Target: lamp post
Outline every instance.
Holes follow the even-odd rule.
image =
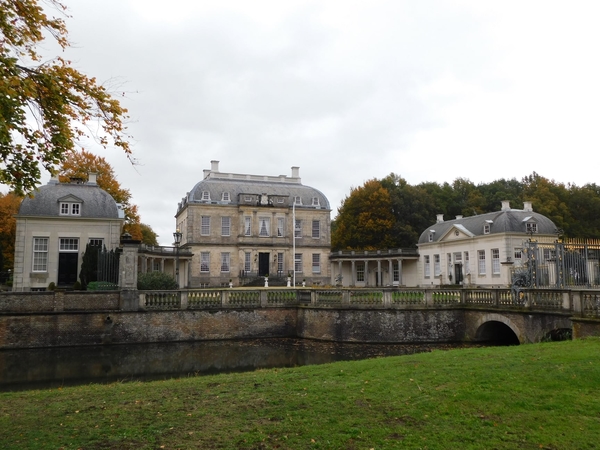
[[[179,246],[181,242],[182,236],[182,234],[178,228],[173,234],[176,251],[175,271],[177,287],[178,289],[180,288],[179,277]]]

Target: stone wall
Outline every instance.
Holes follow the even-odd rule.
[[[410,343],[439,342],[457,342],[463,340],[465,333],[464,310],[451,309],[429,310],[333,309],[301,308],[298,313],[298,336],[304,338],[345,342]]]

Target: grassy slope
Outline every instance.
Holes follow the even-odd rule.
[[[156,448],[330,448],[365,449],[380,448],[591,449],[600,446],[600,339],[498,348],[474,348],[333,364],[142,383],[119,383],[0,394],[0,440],[3,448],[83,448],[87,449]]]

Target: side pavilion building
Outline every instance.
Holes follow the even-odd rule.
[[[329,266],[330,242],[330,204],[324,194],[317,189],[301,184],[298,167],[292,167],[292,175],[268,176],[219,172],[219,161],[211,161],[211,170],[204,170],[204,178],[187,193],[178,206],[176,217],[177,228],[182,232],[181,249],[190,249],[193,254],[187,276],[189,287],[203,287],[226,286],[231,282],[236,286],[243,284],[257,277],[284,277],[295,275],[297,285],[306,280],[307,284],[328,284],[330,279]]]

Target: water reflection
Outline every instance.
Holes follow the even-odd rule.
[[[254,370],[260,368],[289,367],[313,364],[320,364],[343,360],[352,360],[383,356],[403,355],[429,351],[433,349],[457,347],[462,345],[433,344],[407,345],[335,343],[296,339],[259,339],[261,340],[187,342],[134,345],[5,350],[0,351],[0,391],[59,387],[65,385],[135,380],[146,380],[225,372]]]

